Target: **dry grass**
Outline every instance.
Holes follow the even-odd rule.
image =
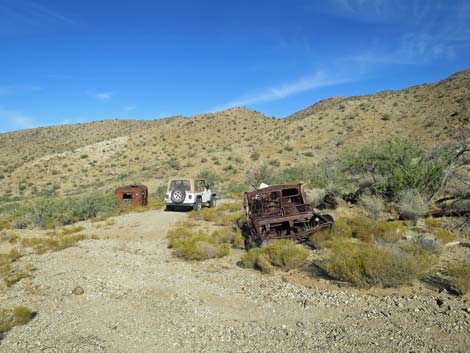
[[[80,241],[91,237],[85,234],[66,234],[62,233],[49,233],[49,238],[23,238],[21,241],[21,245],[24,247],[33,249],[34,253],[40,254],[44,253],[48,251],[59,251],[76,245]]]
[[[451,282],[461,294],[465,294],[470,292],[470,262],[464,262],[466,263],[455,264],[451,266],[447,269],[447,273]]]

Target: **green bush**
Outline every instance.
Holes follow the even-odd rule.
[[[275,266],[284,270],[289,270],[300,267],[304,264],[308,256],[308,251],[301,246],[290,240],[279,240],[262,249],[258,248],[252,249],[242,257],[241,262],[243,267],[258,269],[266,273],[271,273]]]
[[[378,143],[373,143],[359,150],[347,153],[343,158],[342,162],[346,170],[354,174],[367,175],[372,174],[376,181],[374,188],[387,198],[394,198],[400,191],[411,188],[419,191],[425,194],[431,194],[438,189],[444,170],[448,164],[447,151],[441,151],[434,153],[429,153],[420,147],[405,140],[397,139],[393,139]]]
[[[211,187],[214,185],[215,185],[219,178],[217,174],[213,172],[207,170],[203,170],[205,171],[200,172],[197,177],[201,179],[204,179]]]
[[[404,284],[409,284],[416,279],[421,278],[427,274],[434,262],[431,254],[419,247],[410,247],[407,249],[392,249],[380,248],[372,245],[356,244],[346,239],[333,239],[329,241],[327,255],[317,262],[317,265],[329,276],[336,279],[349,282],[357,286],[364,287],[372,286],[389,287],[397,287]]]
[[[99,214],[115,214],[118,210],[116,201],[113,195],[93,194],[88,196],[80,198],[50,198],[37,200],[16,207],[13,212],[17,228],[33,227],[50,228],[61,225],[66,225],[96,217]]]

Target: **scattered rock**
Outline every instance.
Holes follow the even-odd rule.
[[[72,294],[76,295],[80,295],[84,294],[84,289],[80,286],[75,287],[72,291]]]

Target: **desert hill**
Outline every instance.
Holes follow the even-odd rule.
[[[325,158],[333,158],[345,150],[358,147],[372,141],[379,141],[392,137],[406,137],[427,146],[444,143],[452,139],[456,130],[470,124],[470,70],[465,70],[436,83],[424,84],[397,91],[385,91],[369,95],[345,98],[337,97],[324,100],[282,119],[275,119],[245,108],[234,108],[219,112],[199,115],[188,118],[180,116],[151,121],[138,121],[112,120],[81,124],[46,127],[0,134],[0,197],[5,200],[33,195],[47,195],[53,193],[78,194],[95,189],[108,190],[122,184],[138,182],[146,184],[152,189],[164,184],[170,175],[195,175],[204,170],[209,170],[219,176],[221,186],[243,182],[246,169],[262,161],[277,168],[316,163]]]

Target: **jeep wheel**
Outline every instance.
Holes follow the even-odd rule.
[[[176,189],[171,192],[171,199],[173,203],[179,204],[181,203],[185,200],[186,196],[186,192],[183,190]]]
[[[197,198],[195,203],[193,207],[193,210],[198,211],[202,208],[202,203],[201,198]]]
[[[209,208],[213,208],[216,207],[216,198],[213,196],[212,195],[209,203]]]

